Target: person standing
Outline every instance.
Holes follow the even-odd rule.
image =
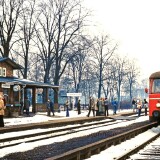
[[[141,100],[137,100],[137,105],[138,113],[138,117],[142,116],[141,115],[142,104]]]
[[[118,114],[116,113],[117,109],[117,103],[116,98],[114,98],[111,103],[113,108],[113,114]]]
[[[30,102],[27,96],[24,101],[24,104],[26,111],[27,116],[29,116],[29,112]]]
[[[136,100],[134,98],[132,101],[132,107],[134,113],[136,109]]]
[[[71,100],[70,105],[71,110],[75,109],[73,107],[73,100],[72,102]]]
[[[146,99],[145,98],[143,103],[145,111],[145,117],[147,114],[148,103]]]
[[[4,95],[3,94],[2,99],[4,103],[4,106],[6,106],[6,97],[5,99],[6,95]]]
[[[97,99],[96,104],[96,116],[99,116],[99,99]]]
[[[0,127],[4,127],[4,120],[3,119],[4,115],[4,111],[6,107],[4,104],[3,98],[1,94],[0,97]]]
[[[99,108],[99,116],[103,115],[104,113],[104,102],[103,98],[99,98],[98,104]]]
[[[81,114],[81,107],[80,100],[79,98],[77,105],[78,115]]]
[[[93,113],[94,118],[95,116],[95,110],[96,104],[93,97],[90,97],[89,104],[89,111],[87,115],[88,118],[90,115],[91,109]]]
[[[66,113],[66,117],[69,117],[69,101],[67,99],[65,103]]]
[[[54,111],[54,105],[52,101],[50,99],[50,111],[51,111],[53,116],[55,116]]]
[[[109,115],[108,111],[108,107],[109,103],[107,97],[106,97],[104,101],[104,105],[105,109],[104,107],[105,111],[104,113],[106,117],[106,111],[107,113],[107,117]]]
[[[46,104],[47,106],[47,116],[50,116],[51,109],[50,108],[50,101],[49,98]]]
[[[89,117],[91,110],[92,97],[90,97],[89,100],[88,108],[89,110],[87,116],[88,117]]]

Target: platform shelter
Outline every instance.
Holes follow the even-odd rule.
[[[7,108],[5,114],[5,116],[17,116],[22,113],[21,111],[23,107],[24,102],[24,98],[27,96],[25,91],[28,89],[31,89],[31,97],[30,95],[31,100],[32,112],[35,113],[38,111],[44,111],[46,110],[46,106],[45,102],[47,102],[49,96],[48,94],[48,90],[53,88],[54,92],[58,92],[59,86],[51,85],[53,84],[47,83],[39,82],[26,79],[22,79],[13,76],[13,71],[16,70],[20,70],[24,68],[20,65],[16,63],[9,58],[0,58],[0,94],[3,94],[5,98],[6,102],[6,106]],[[44,103],[37,103],[36,94],[37,96],[37,91],[38,89],[42,89],[45,97],[44,98]],[[58,104],[54,104],[55,107],[58,111]]]

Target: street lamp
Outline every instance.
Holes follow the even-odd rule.
[[[2,44],[2,16],[0,14],[0,47]]]

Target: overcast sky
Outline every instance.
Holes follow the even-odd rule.
[[[93,10],[94,18],[95,23],[99,25],[100,29],[109,33],[112,38],[116,40],[119,44],[119,53],[124,53],[122,54],[127,55],[131,58],[137,59],[141,69],[142,77],[146,78],[153,72],[160,70],[160,8],[160,0],[84,0],[87,7]]]

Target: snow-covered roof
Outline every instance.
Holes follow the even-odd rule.
[[[26,79],[20,79],[16,77],[0,77],[0,82],[3,83],[17,84],[22,85],[32,86],[47,87],[53,88],[57,88],[60,86],[53,85],[49,83],[46,83],[34,81]]]

